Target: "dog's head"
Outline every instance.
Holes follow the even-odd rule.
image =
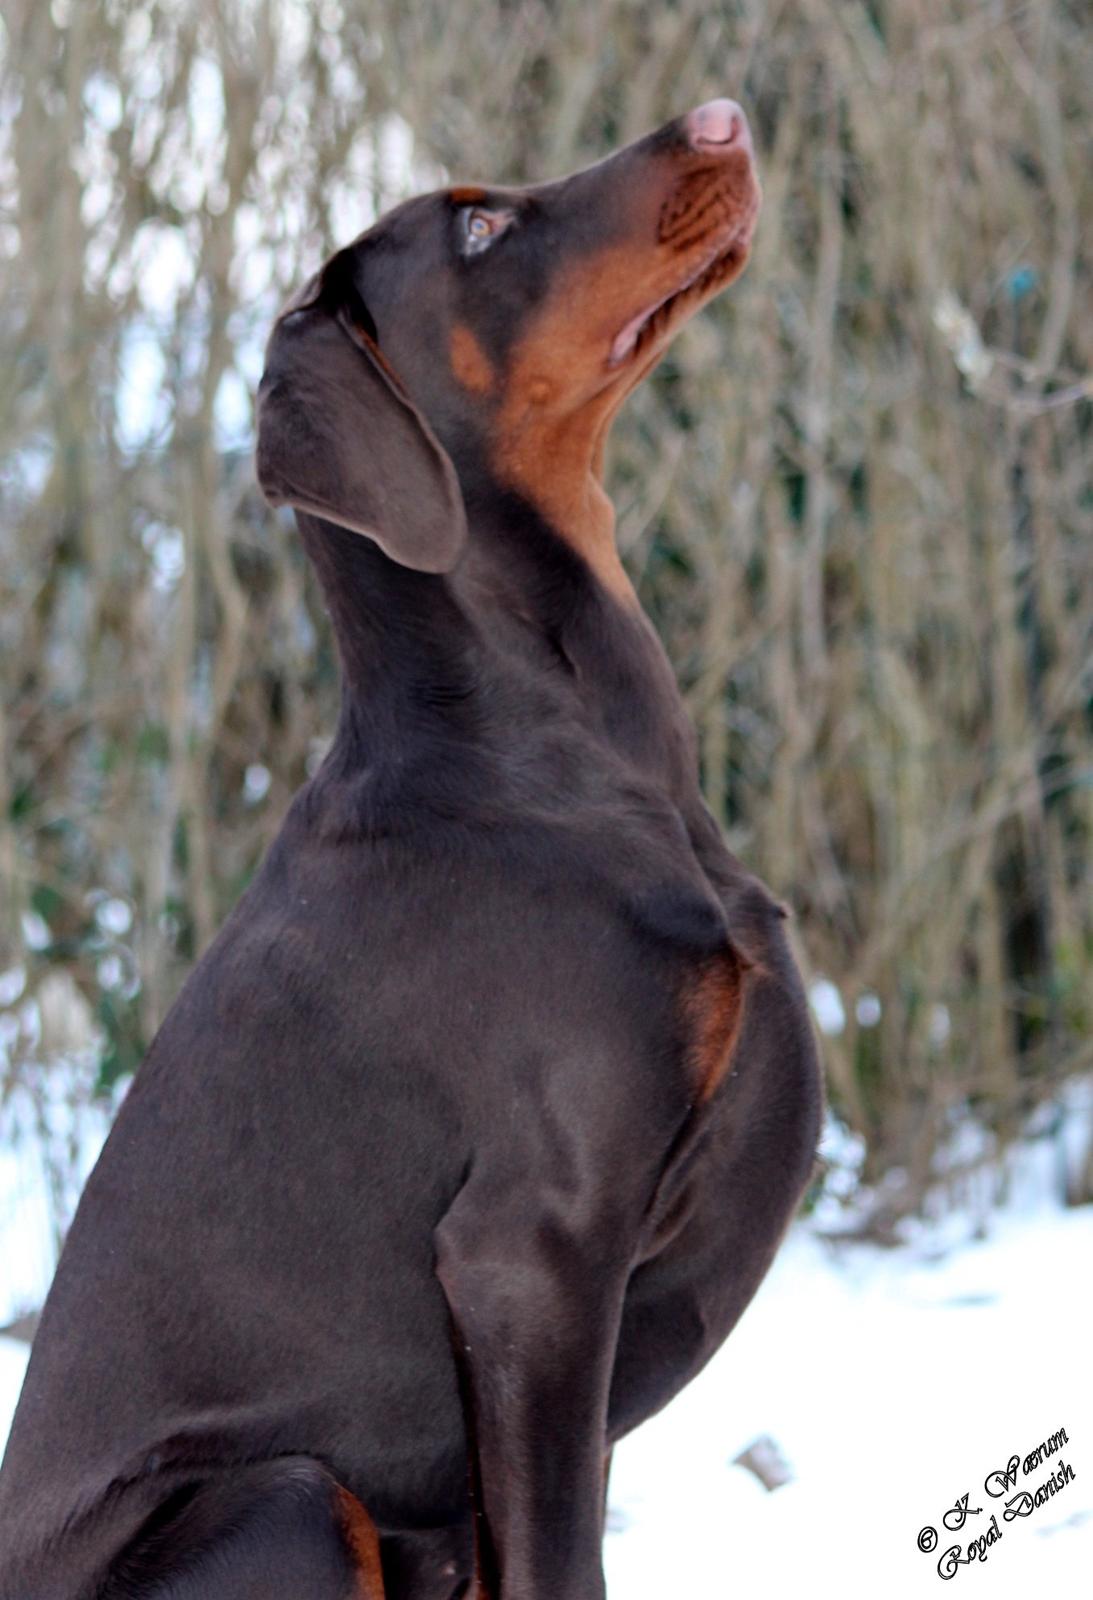
[[[683,322],[740,273],[747,257],[760,199],[746,120],[734,102],[717,99],[570,178],[522,189],[450,188],[406,202],[333,257],[282,312],[270,342],[259,398],[258,476],[266,496],[368,534],[396,561],[423,571],[444,572],[457,562],[466,536],[466,510],[455,462],[482,462],[497,486],[518,492],[564,537],[591,556],[605,503],[599,479],[605,433],[624,398],[654,366]]]

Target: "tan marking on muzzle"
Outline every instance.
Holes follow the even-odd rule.
[[[599,447],[608,423],[626,393],[606,367],[611,338],[642,291],[633,245],[608,248],[578,260],[560,273],[549,297],[510,354],[502,408],[497,419],[494,464],[500,478],[525,496],[559,535],[577,550],[607,589],[626,604],[636,605],[636,597],[615,548],[613,508],[597,479]]]
[[[605,436],[627,394],[656,366],[666,342],[663,338],[611,370],[611,348],[616,337],[647,303],[652,314],[659,300],[672,299],[688,285],[680,262],[690,257],[695,271],[702,268],[702,251],[721,237],[729,250],[733,220],[746,227],[756,208],[758,191],[750,158],[742,154],[740,163],[709,165],[679,178],[657,208],[653,200],[646,211],[650,237],[640,243],[641,219],[635,216],[635,237],[576,258],[560,271],[549,295],[510,354],[497,428],[494,464],[501,478],[531,501],[560,536],[576,548],[609,591],[630,605],[637,601],[614,544],[614,510],[599,481]],[[738,257],[715,269],[713,259],[692,285],[696,291],[683,316],[673,312],[672,334],[712,291],[736,276],[748,254],[746,238]],[[663,318],[658,333],[668,331]]]

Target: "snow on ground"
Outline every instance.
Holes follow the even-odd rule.
[[[793,1229],[770,1275],[725,1347],[688,1390],[616,1451],[609,1501],[621,1531],[607,1535],[605,1557],[612,1600],[817,1595],[863,1600],[944,1594],[936,1563],[949,1546],[988,1531],[993,1511],[1002,1534],[984,1562],[958,1567],[956,1589],[1003,1600],[1037,1591],[1064,1600],[1090,1592],[1093,1567],[1093,1374],[1091,1370],[1093,1207],[999,1219],[990,1237],[932,1262],[911,1249],[883,1253],[860,1245],[827,1247],[803,1224]],[[983,1494],[985,1476],[1017,1453],[1023,1457],[1062,1427],[1070,1440],[1058,1457],[1074,1467],[1074,1481],[1025,1520],[1003,1523],[1003,1501]],[[770,1493],[732,1458],[762,1433],[772,1435],[795,1473],[795,1481]],[[941,1517],[967,1491],[971,1510],[966,1533],[946,1533]],[[931,1556],[917,1549],[919,1530],[934,1526],[940,1541]],[[1035,1487],[1047,1474],[1047,1466],[1026,1480]]]
[[[28,1348],[23,1342],[0,1336],[0,1432],[6,1438],[25,1371]]]
[[[893,1250],[823,1240],[814,1221],[796,1224],[761,1290],[725,1347],[687,1391],[615,1451],[605,1552],[610,1600],[731,1600],[744,1595],[872,1600],[975,1593],[983,1600],[1022,1600],[1032,1590],[1056,1600],[1070,1600],[1093,1590],[1093,1206],[1065,1212],[1051,1197],[1053,1150],[1043,1139],[1015,1157],[1008,1205],[985,1220],[978,1207],[913,1231],[912,1242]],[[1069,1442],[1050,1460],[996,1500],[984,1493],[985,1477],[1062,1429]],[[763,1434],[772,1436],[793,1470],[793,1481],[771,1493],[732,1459]],[[1027,1518],[1004,1522],[1004,1499],[1042,1482],[1062,1460],[1075,1478]],[[1002,1535],[979,1561],[957,1567],[953,1591],[943,1586],[936,1567],[944,1551],[990,1530],[992,1512]],[[0,1338],[0,1439],[5,1435],[25,1363],[25,1347]],[[964,1531],[947,1532],[941,1518],[967,1492],[969,1514]],[[940,1536],[932,1554],[918,1550],[920,1529]],[[986,1236],[955,1242],[961,1223]],[[0,1260],[16,1260],[7,1231]]]

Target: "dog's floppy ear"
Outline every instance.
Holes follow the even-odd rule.
[[[465,509],[453,464],[378,349],[370,316],[353,284],[351,247],[336,254],[281,313],[267,348],[265,369],[258,392],[257,478],[272,505],[287,504],[371,537],[394,561],[423,572],[444,573],[456,564],[467,537]]]

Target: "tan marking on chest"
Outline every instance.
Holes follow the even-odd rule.
[[[450,339],[450,358],[452,370],[457,382],[468,392],[477,395],[484,395],[491,392],[495,383],[495,375],[492,364],[472,331],[464,324],[457,324],[453,327]]]
[[[726,1076],[739,1032],[744,1000],[744,968],[732,949],[704,960],[688,981],[683,996],[684,1017],[689,1036],[687,1056],[689,1075],[700,1105],[710,1099]]]
[[[372,1520],[359,1500],[347,1490],[338,1485],[336,1492],[337,1512],[348,1549],[356,1571],[357,1585],[357,1600],[384,1600],[384,1589],[380,1557],[378,1533]]]

